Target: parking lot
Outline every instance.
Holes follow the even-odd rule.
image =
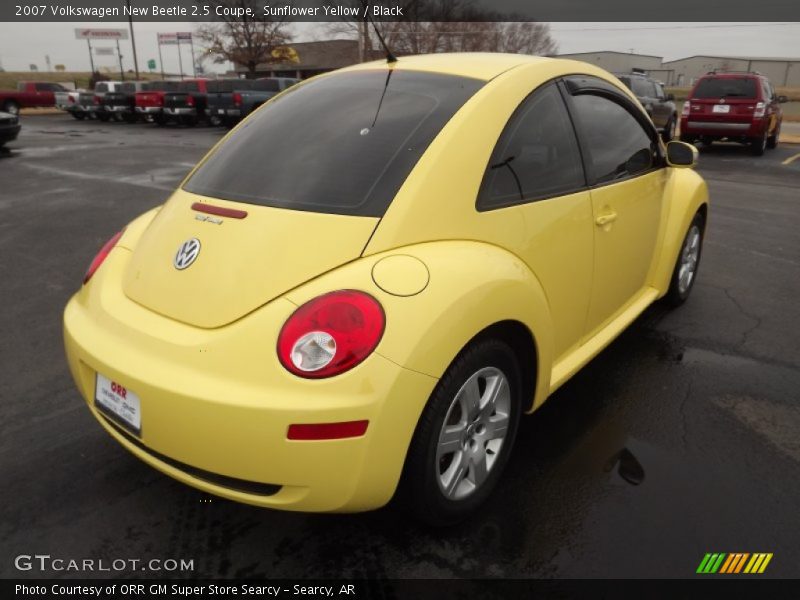
[[[522,425],[512,460],[496,492],[478,517],[453,529],[431,530],[413,524],[394,506],[361,515],[309,515],[271,512],[210,497],[167,478],[130,455],[103,431],[83,405],[68,372],[62,349],[61,313],[97,249],[133,217],[164,201],[190,167],[223,135],[223,130],[82,122],[61,115],[24,118],[21,137],[0,153],[0,303],[0,415],[2,419],[0,539],[10,555],[41,553],[64,557],[147,557],[195,559],[193,577],[690,577],[706,552],[774,552],[767,577],[800,577],[800,549],[797,544],[797,508],[800,500],[800,202],[800,145],[782,145],[757,158],[742,146],[720,144],[702,150],[699,169],[710,185],[712,208],[699,279],[689,302],[673,313],[655,305]],[[11,561],[0,564],[0,577],[42,577],[42,572],[18,572]]]

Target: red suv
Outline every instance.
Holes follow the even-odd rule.
[[[753,154],[762,155],[766,148],[776,148],[782,120],[782,113],[779,103],[788,101],[785,96],[777,96],[769,80],[757,72],[709,72],[698,80],[682,108],[680,141],[692,143],[698,140],[707,145],[717,140],[734,141],[750,145]]]

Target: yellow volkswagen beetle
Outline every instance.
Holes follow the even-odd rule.
[[[307,511],[361,511],[381,507],[398,492],[420,517],[434,523],[456,522],[476,509],[490,494],[509,458],[522,412],[531,413],[659,297],[677,305],[686,299],[695,280],[707,216],[707,186],[694,171],[695,148],[675,141],[664,147],[652,122],[625,86],[598,67],[574,61],[501,54],[458,54],[409,57],[355,66],[309,80],[274,98],[229,134],[199,164],[166,203],[133,221],[101,249],[63,315],[66,350],[71,372],[93,415],[111,436],[138,458],[180,481],[228,499],[271,508]]]

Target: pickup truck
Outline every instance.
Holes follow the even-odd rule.
[[[231,127],[244,118],[268,100],[282,91],[301,80],[278,77],[249,80],[245,79],[221,80],[209,83],[209,89],[207,101],[207,115],[211,123],[219,123]]]
[[[11,114],[18,115],[20,108],[37,107],[51,107],[55,106],[55,93],[69,91],[60,84],[47,82],[19,82],[15,91],[0,90],[0,110]]]
[[[73,115],[80,119],[80,111],[91,119],[98,119],[105,122],[111,118],[111,114],[106,111],[103,102],[103,98],[107,93],[116,91],[126,82],[118,81],[102,81],[96,83],[93,91],[83,92],[80,93]]]
[[[189,126],[195,126],[201,118],[205,120],[206,116],[207,88],[208,80],[200,79],[179,81],[177,90],[166,93],[164,97],[162,119],[156,120],[156,124],[163,125],[170,121],[174,121]]]
[[[114,91],[108,91],[103,96],[101,102],[103,113],[116,121],[124,121],[132,124],[138,120],[135,101],[136,93],[142,91],[147,82],[135,81],[126,81],[117,86]]]
[[[178,91],[179,81],[163,80],[148,82],[143,85],[141,91],[135,93],[135,109],[140,118],[157,122],[164,122],[163,111],[165,93]]]

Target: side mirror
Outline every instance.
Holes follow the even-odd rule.
[[[779,103],[787,103],[788,101],[788,97],[784,95],[780,95],[777,100],[778,100]]]
[[[698,150],[692,145],[687,143],[676,141],[667,142],[666,149],[666,157],[667,163],[670,167],[681,168],[692,168],[696,166],[698,157]]]
[[[668,95],[667,93],[666,99],[669,101],[674,101],[675,99],[675,98],[674,94],[670,93]]]

